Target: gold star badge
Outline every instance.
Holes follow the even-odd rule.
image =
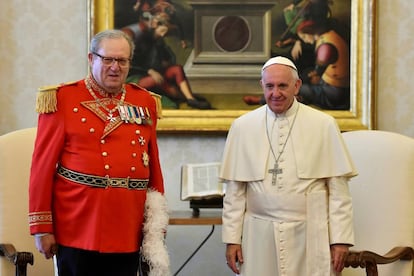
[[[143,164],[145,167],[148,167],[149,163],[149,156],[147,152],[145,150],[142,154],[142,158]]]

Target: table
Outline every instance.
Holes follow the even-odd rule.
[[[196,254],[212,235],[215,229],[215,225],[222,225],[222,214],[221,210],[217,211],[203,210],[198,213],[195,213],[189,210],[188,211],[182,210],[184,211],[171,211],[169,218],[169,225],[211,225],[211,230],[206,237],[194,251],[181,266],[174,274],[174,276],[178,275],[178,274],[192,258]]]

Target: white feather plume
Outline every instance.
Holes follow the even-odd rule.
[[[165,197],[160,192],[153,190],[148,190],[145,206],[145,221],[143,227],[143,236],[144,234],[141,250],[143,258],[148,264],[150,268],[149,276],[171,276],[170,268],[170,264],[168,252],[165,243],[165,235],[167,228],[169,219],[167,202]]]

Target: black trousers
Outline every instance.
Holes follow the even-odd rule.
[[[57,263],[59,274],[59,276],[137,276],[140,262],[140,256],[139,252],[129,253],[101,253],[94,251],[85,250],[59,245],[57,256]]]

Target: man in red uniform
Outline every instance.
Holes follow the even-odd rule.
[[[97,34],[91,41],[88,59],[91,73],[84,79],[76,82],[40,89],[36,108],[39,113],[37,135],[32,162],[29,193],[29,210],[30,232],[34,235],[37,248],[47,258],[57,255],[59,276],[87,276],[96,275],[137,276],[140,252],[151,265],[151,253],[147,244],[161,246],[165,256],[164,269],[168,270],[168,257],[162,241],[168,221],[162,174],[159,161],[156,131],[158,101],[154,95],[141,87],[125,83],[134,49],[134,43],[122,31],[108,30]],[[155,231],[156,240],[146,241],[146,237],[154,237],[154,232],[146,236],[146,231]]]

